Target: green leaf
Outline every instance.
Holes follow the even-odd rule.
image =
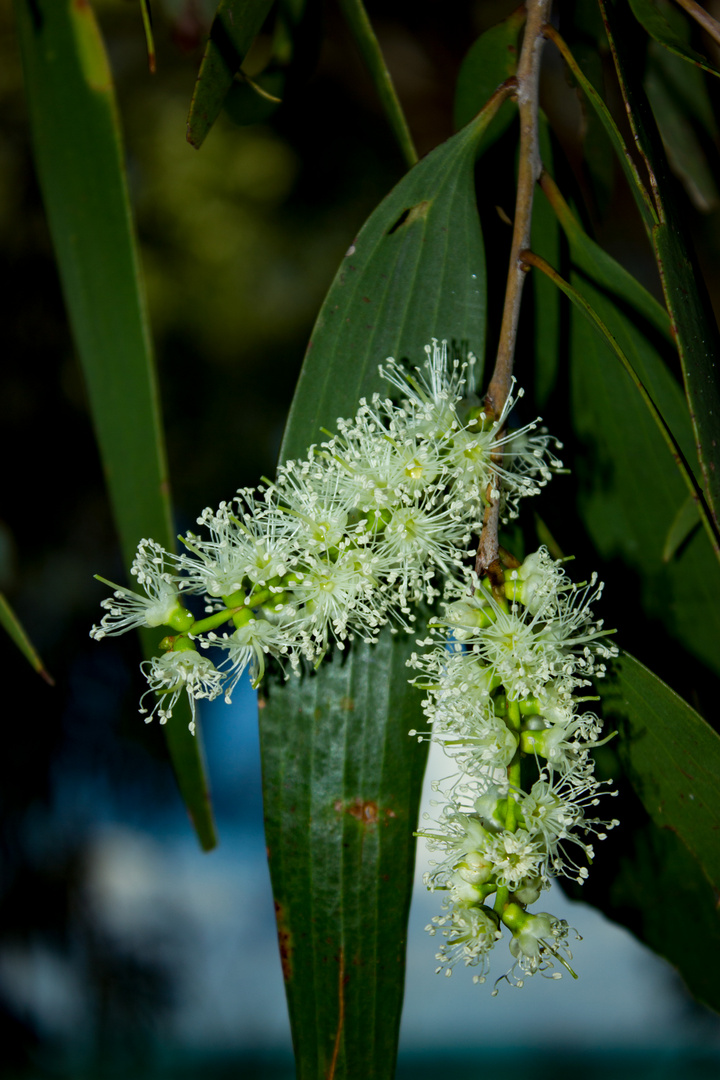
[[[524,252],[524,259],[528,264],[536,267],[565,294],[598,332],[625,369],[655,422],[699,512],[716,555],[720,558],[720,536],[713,531],[713,523],[708,513],[701,489],[674,435],[634,367],[601,318],[579,292],[559,275],[545,260],[531,252]]]
[[[597,89],[593,85],[579,65],[566,43],[552,26],[547,26],[546,35],[556,46],[589,103],[594,109],[608,136],[611,144],[615,150],[644,223],[648,230],[657,222],[657,215],[650,194],[640,176],[637,166],[629,152],[622,135],[610,112]]]
[[[536,274],[531,277],[533,312],[533,341],[535,356],[534,400],[539,409],[544,409],[554,391],[558,377],[562,350],[561,297],[556,287],[543,274]],[[531,248],[555,267],[560,264],[560,229],[556,215],[540,189],[536,187],[531,230]],[[545,170],[552,171],[553,163],[553,151],[547,119],[541,114],[539,130],[541,159]]]
[[[393,1077],[404,984],[406,930],[415,855],[414,835],[427,746],[408,736],[408,730],[418,723],[420,691],[408,687],[405,661],[414,647],[414,639],[394,638],[387,630],[375,647],[354,641],[346,659],[338,652],[313,675],[270,683],[260,714],[266,838],[299,1080],[327,1077]]]
[[[637,20],[654,40],[684,60],[720,78],[720,70],[716,67],[704,56],[688,44],[687,36],[678,25],[684,22],[683,17],[672,4],[660,2],[656,0],[630,0],[630,7]]]
[[[15,1],[38,172],[74,339],[84,371],[95,428],[126,566],[130,566],[139,540],[150,535],[169,550],[174,547],[166,458],[145,300],[128,197],[121,137],[111,74],[102,39],[90,5],[64,0]],[[167,726],[168,743],[180,786],[203,847],[213,847],[215,839],[199,739],[193,739],[188,730],[189,710],[178,712]]]
[[[590,900],[598,901],[611,917],[619,919],[676,967],[695,996],[720,1011],[720,992],[713,968],[706,961],[720,949],[720,913],[716,904],[720,879],[720,790],[716,781],[720,771],[720,737],[687,703],[634,658],[624,653],[613,667],[612,678],[599,683],[607,725],[616,725],[620,737],[616,745],[625,770],[653,825],[649,824],[626,798],[617,812],[622,822],[607,844],[617,863],[608,869],[606,852],[599,852],[601,861],[590,883]]]
[[[454,124],[456,131],[470,122],[500,85],[516,74],[520,39],[526,16],[524,7],[520,7],[503,21],[487,30],[475,41],[465,57],[459,72],[455,90],[454,109]],[[483,138],[482,149],[486,149],[504,133],[516,115],[516,107],[509,101],[502,105]]]
[[[682,366],[686,394],[708,503],[716,522],[720,524],[720,382],[718,364],[720,353],[720,336],[707,292],[674,200],[673,181],[669,173],[659,134],[650,107],[632,63],[628,63],[623,51],[626,30],[618,20],[621,9],[599,0],[634,138],[650,174],[658,222],[652,229],[652,241]]]
[[[333,427],[336,417],[355,415],[360,397],[368,397],[387,386],[379,376],[378,365],[390,355],[409,359],[418,366],[424,361],[424,348],[434,337],[456,342],[458,351],[472,350],[482,362],[485,341],[486,291],[484,252],[474,192],[474,161],[478,143],[500,102],[495,98],[489,108],[459,133],[430,153],[402,179],[373,213],[350,246],[323,305],[313,331],[290,412],[280,458],[304,457],[309,442],[316,441],[324,428]]]
[[[200,147],[218,116],[228,93],[254,39],[259,32],[273,4],[273,0],[221,0],[213,20],[194,89],[187,124],[187,139],[196,149]]]
[[[0,623],[18,648],[38,674],[50,685],[54,685],[54,680],[46,669],[37,651],[33,645],[16,614],[4,594],[0,592]]]
[[[260,719],[268,848],[299,1078],[393,1077],[403,990],[407,911],[411,895],[415,824],[426,748],[407,736],[410,727],[422,727],[419,692],[408,684],[406,662],[415,640],[385,631],[376,647],[354,641],[345,658],[338,652],[313,675],[272,683]],[[423,159],[382,202],[356,238],[324,302],[305,358],[282,449],[282,458],[301,456],[339,416],[354,416],[360,397],[387,389],[376,368],[391,353],[420,365],[431,337],[451,337],[482,355],[485,331],[485,265],[474,187],[476,146],[501,98],[469,126]]]
[[[584,887],[569,889],[576,899],[591,902],[605,911],[609,918],[621,923],[675,967],[694,997],[720,1012],[720,989],[713,964],[707,960],[720,952],[720,919],[717,907],[717,894],[682,841],[670,830],[657,828],[629,792],[621,792],[622,802],[615,809],[622,823],[598,849],[592,872]]]
[[[407,165],[411,168],[418,160],[418,155],[393,83],[371,23],[361,0],[339,0],[339,6],[345,18],[368,70],[384,111]]]
[[[720,202],[720,195],[702,141],[703,136],[711,146],[717,140],[717,131],[704,79],[699,69],[689,67],[676,57],[657,48],[649,50],[645,87],[672,170],[682,183],[695,206],[702,212],[707,212]]]
[[[639,592],[645,616],[661,620],[670,635],[715,672],[720,672],[716,644],[720,630],[720,570],[704,531],[693,535],[670,563],[664,561],[664,541],[688,492],[676,467],[672,464],[661,432],[631,378],[595,327],[573,306],[570,312],[569,354],[572,421],[578,445],[572,471],[578,476],[578,512],[594,545],[606,562],[619,558],[625,563],[629,587]],[[676,353],[667,340],[667,318],[661,307],[616,263],[584,234],[547,177],[543,182],[568,238],[572,267],[570,283],[604,324],[651,396],[686,458],[693,453],[694,438],[682,390],[670,369]]]
[[[669,562],[699,523],[697,505],[695,500],[690,494],[682,504],[671,524],[665,542],[663,550],[663,561]]]
[[[606,723],[618,725],[620,733],[619,753],[626,772],[649,815],[658,827],[672,830],[684,843],[701,866],[711,884],[720,892],[720,786],[720,737],[699,714],[655,675],[631,656],[624,653],[614,666],[614,676],[607,686],[600,684]]]

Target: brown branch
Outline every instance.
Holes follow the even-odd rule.
[[[522,291],[527,270],[519,254],[530,246],[530,241],[534,188],[542,170],[539,148],[538,121],[538,101],[541,55],[545,40],[543,31],[550,12],[551,0],[526,0],[527,19],[517,73],[517,99],[520,124],[520,146],[518,180],[511,252],[498,350],[494,371],[485,396],[485,410],[495,418],[499,417],[510,393]],[[476,560],[476,571],[481,574],[499,566],[498,526],[499,520],[499,497],[491,494],[500,484],[497,480],[488,486],[487,505]],[[499,452],[493,456],[493,464],[500,465],[503,455]]]
[[[720,44],[720,23],[713,17],[695,0],[676,0],[676,3],[684,9],[706,32],[719,46]]]

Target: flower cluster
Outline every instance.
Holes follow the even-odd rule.
[[[489,954],[505,927],[510,930],[513,967],[503,978],[517,985],[537,971],[559,979],[556,962],[569,970],[568,924],[546,913],[532,914],[526,910],[550,884],[550,874],[583,883],[593,858],[592,836],[602,839],[616,823],[593,816],[603,784],[595,778],[591,750],[599,744],[601,721],[592,713],[578,711],[590,678],[604,674],[604,661],[618,652],[589,608],[603,591],[595,576],[583,586],[574,585],[543,547],[520,563],[506,569],[502,589],[470,572],[449,585],[444,617],[433,623],[424,654],[414,654],[409,664],[421,673],[413,680],[428,692],[423,705],[430,727],[429,735],[454,762],[456,774],[436,787],[445,800],[437,822],[421,830],[431,850],[442,855],[425,878],[428,887],[446,892],[443,911],[426,929],[444,939],[436,958],[448,976],[458,962],[477,968],[474,981],[484,982],[489,968]]]
[[[150,687],[141,701],[141,711],[166,723],[182,692],[189,696],[194,720],[196,700],[224,694],[228,700],[247,667],[256,686],[262,678],[268,654],[297,671],[303,659],[317,665],[333,641],[340,649],[355,633],[372,642],[387,621],[408,628],[414,620],[413,606],[440,597],[439,581],[460,574],[472,534],[480,528],[485,500],[502,491],[504,517],[514,517],[520,497],[536,493],[560,465],[551,448],[551,438],[534,422],[509,433],[506,428],[512,395],[500,416],[492,419],[465,397],[476,358],[448,363],[446,343],[432,342],[424,368],[408,371],[390,358],[380,372],[399,394],[399,401],[377,395],[361,402],[354,418],[337,420],[337,434],[309,451],[304,460],[288,461],[279,468],[276,481],[254,490],[244,489],[216,510],[206,509],[197,521],[203,532],[182,537],[184,553],[173,556],[152,540],[141,540],[132,569],[142,592],[111,585],[114,594],[102,603],[107,612],[90,634],[97,639],[142,626],[168,626],[162,654],[142,665]],[[205,617],[196,619],[184,604],[186,595],[204,596]],[[217,666],[207,652],[223,655]]]

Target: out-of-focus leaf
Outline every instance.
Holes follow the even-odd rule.
[[[148,57],[148,65],[150,72],[154,74],[156,70],[156,56],[153,32],[152,31],[152,16],[149,4],[149,0],[140,0],[140,4],[142,17],[143,26],[145,34]]]
[[[699,523],[698,516],[697,504],[693,496],[689,495],[682,504],[671,524],[665,542],[663,550],[663,559],[666,563],[671,560],[680,547]]]
[[[406,659],[415,641],[385,631],[376,647],[354,641],[347,654],[321,664],[316,674],[270,684],[267,703],[260,711],[267,840],[299,1080],[322,1076],[384,1079],[393,1077],[403,990],[406,924],[411,891],[415,824],[425,749],[407,736],[409,728],[421,726],[419,693],[407,683]],[[305,360],[282,448],[282,458],[303,456],[312,442],[340,416],[354,416],[360,398],[389,388],[379,377],[378,364],[391,354],[421,366],[426,345],[433,336],[454,339],[482,355],[485,331],[485,265],[474,187],[474,166],[478,142],[493,113],[490,109],[413,168],[370,217],[350,249],[322,307]]]
[[[139,540],[150,535],[170,550],[174,547],[166,458],[145,300],[129,206],[121,138],[111,74],[103,43],[91,6],[66,0],[15,1],[38,172],[75,343],[84,371],[93,419],[126,564],[130,566]],[[204,848],[216,843],[199,739],[188,732],[189,709],[178,709],[165,729],[180,788]]]
[[[526,16],[525,9],[521,7],[497,25],[485,31],[471,47],[464,59],[458,75],[455,92],[454,107],[454,123],[456,130],[465,126],[481,109],[500,84],[516,74],[520,37]],[[501,136],[508,127],[516,114],[516,107],[509,101],[502,105],[482,139],[481,149],[486,149]]]
[[[630,0],[630,8],[639,22],[653,39],[686,61],[715,75],[720,77],[720,70],[704,56],[689,45],[686,35],[677,27],[677,20],[683,21],[683,17],[671,3],[660,0]]]
[[[408,125],[377,39],[364,6],[361,0],[339,0],[339,5],[362,56],[389,123],[408,167],[412,167],[417,162],[418,157]]]
[[[703,869],[710,882],[720,894],[720,785],[720,737],[699,714],[655,675],[631,656],[623,654],[614,666],[613,679],[599,682],[606,722],[620,726],[619,753],[626,772],[648,813],[658,827],[672,830],[685,844]]]
[[[599,118],[617,154],[622,167],[646,228],[650,230],[657,220],[657,215],[649,193],[641,178],[636,165],[626,146],[621,133],[599,92],[593,85],[579,65],[566,43],[552,26],[547,26],[545,35],[555,44],[587,99]]]
[[[621,20],[628,15],[623,6],[610,5],[600,0],[618,77],[634,139],[650,174],[658,221],[651,233],[666,301],[679,351],[687,399],[708,503],[716,522],[720,524],[720,383],[718,361],[720,354],[720,336],[707,292],[680,215],[675,205],[673,179],[669,173],[658,130],[634,66],[624,56],[624,43],[627,36]]]
[[[285,90],[286,78],[284,71],[267,71],[252,80],[235,80],[224,101],[224,108],[227,115],[237,124],[244,125],[266,122],[278,108]]]
[[[54,685],[54,681],[46,669],[38,653],[13,609],[3,593],[0,593],[0,623],[15,644],[38,674],[50,685]]]
[[[708,140],[716,140],[717,132],[704,79],[698,68],[690,68],[674,55],[655,47],[649,51],[645,86],[671,167],[681,181],[696,207],[705,213],[717,205],[720,198],[711,167],[700,139],[696,125],[701,125]]]
[[[254,39],[259,32],[273,4],[273,0],[221,0],[214,18],[199,70],[191,103],[187,125],[187,139],[196,149],[200,147],[218,116],[228,93]]]

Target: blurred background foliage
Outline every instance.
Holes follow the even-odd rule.
[[[3,1076],[62,1075],[71,1051],[34,1006],[20,1001],[11,958],[45,948],[83,988],[85,1008],[75,1033],[97,1075],[140,1075],[152,1060],[157,1034],[174,1008],[173,943],[183,926],[150,927],[139,948],[128,949],[102,927],[91,901],[98,825],[121,818],[149,831],[172,834],[181,811],[160,730],[137,722],[137,644],[121,638],[98,649],[86,637],[102,593],[93,572],[121,581],[123,575],[80,371],[73,350],[33,163],[11,3],[0,0],[0,248],[5,346],[0,375],[0,417],[4,450],[0,537],[0,582],[57,682],[53,689],[40,681],[7,641],[1,644],[8,750],[0,759],[1,853],[0,1040]],[[405,169],[360,58],[334,3],[314,6],[276,107],[239,85],[199,152],[184,141],[186,119],[204,40],[214,13],[211,0],[167,0],[153,3],[158,75],[149,75],[139,8],[133,0],[97,0],[96,9],[116,83],[158,365],[178,531],[192,526],[197,513],[274,470],[286,414],[311,328],[340,260],[363,222]],[[367,5],[421,157],[452,134],[456,76],[470,43],[516,6],[499,0],[466,0],[453,4],[385,0]],[[572,91],[558,54],[547,49],[542,101],[566,161],[556,172],[585,208],[586,224],[600,243],[659,297],[656,269],[633,203],[601,127]],[[708,81],[708,111],[688,122],[681,93],[666,120],[685,136],[670,158],[688,189],[687,213],[716,311],[720,308],[720,206],[718,196],[717,81]],[[638,582],[617,554],[602,573],[613,585],[604,602],[605,621],[620,628],[623,644],[708,716],[718,694],[704,667],[661,628],[662,617],[645,613]],[[479,201],[489,260],[489,356],[498,334],[513,198],[511,128],[487,151],[478,168]],[[593,550],[573,509],[586,480],[581,470],[551,485],[539,509],[549,529],[590,568]],[[568,394],[548,381],[542,415],[568,442],[567,461],[578,448],[566,421]],[[595,25],[582,26],[589,5],[579,6],[574,53],[600,78],[609,56],[594,51]],[[671,56],[650,46],[649,88],[658,96],[679,73]],[[517,371],[521,383],[531,378],[533,323],[529,317],[521,332]],[[248,58],[247,71],[261,80],[270,27]]]

